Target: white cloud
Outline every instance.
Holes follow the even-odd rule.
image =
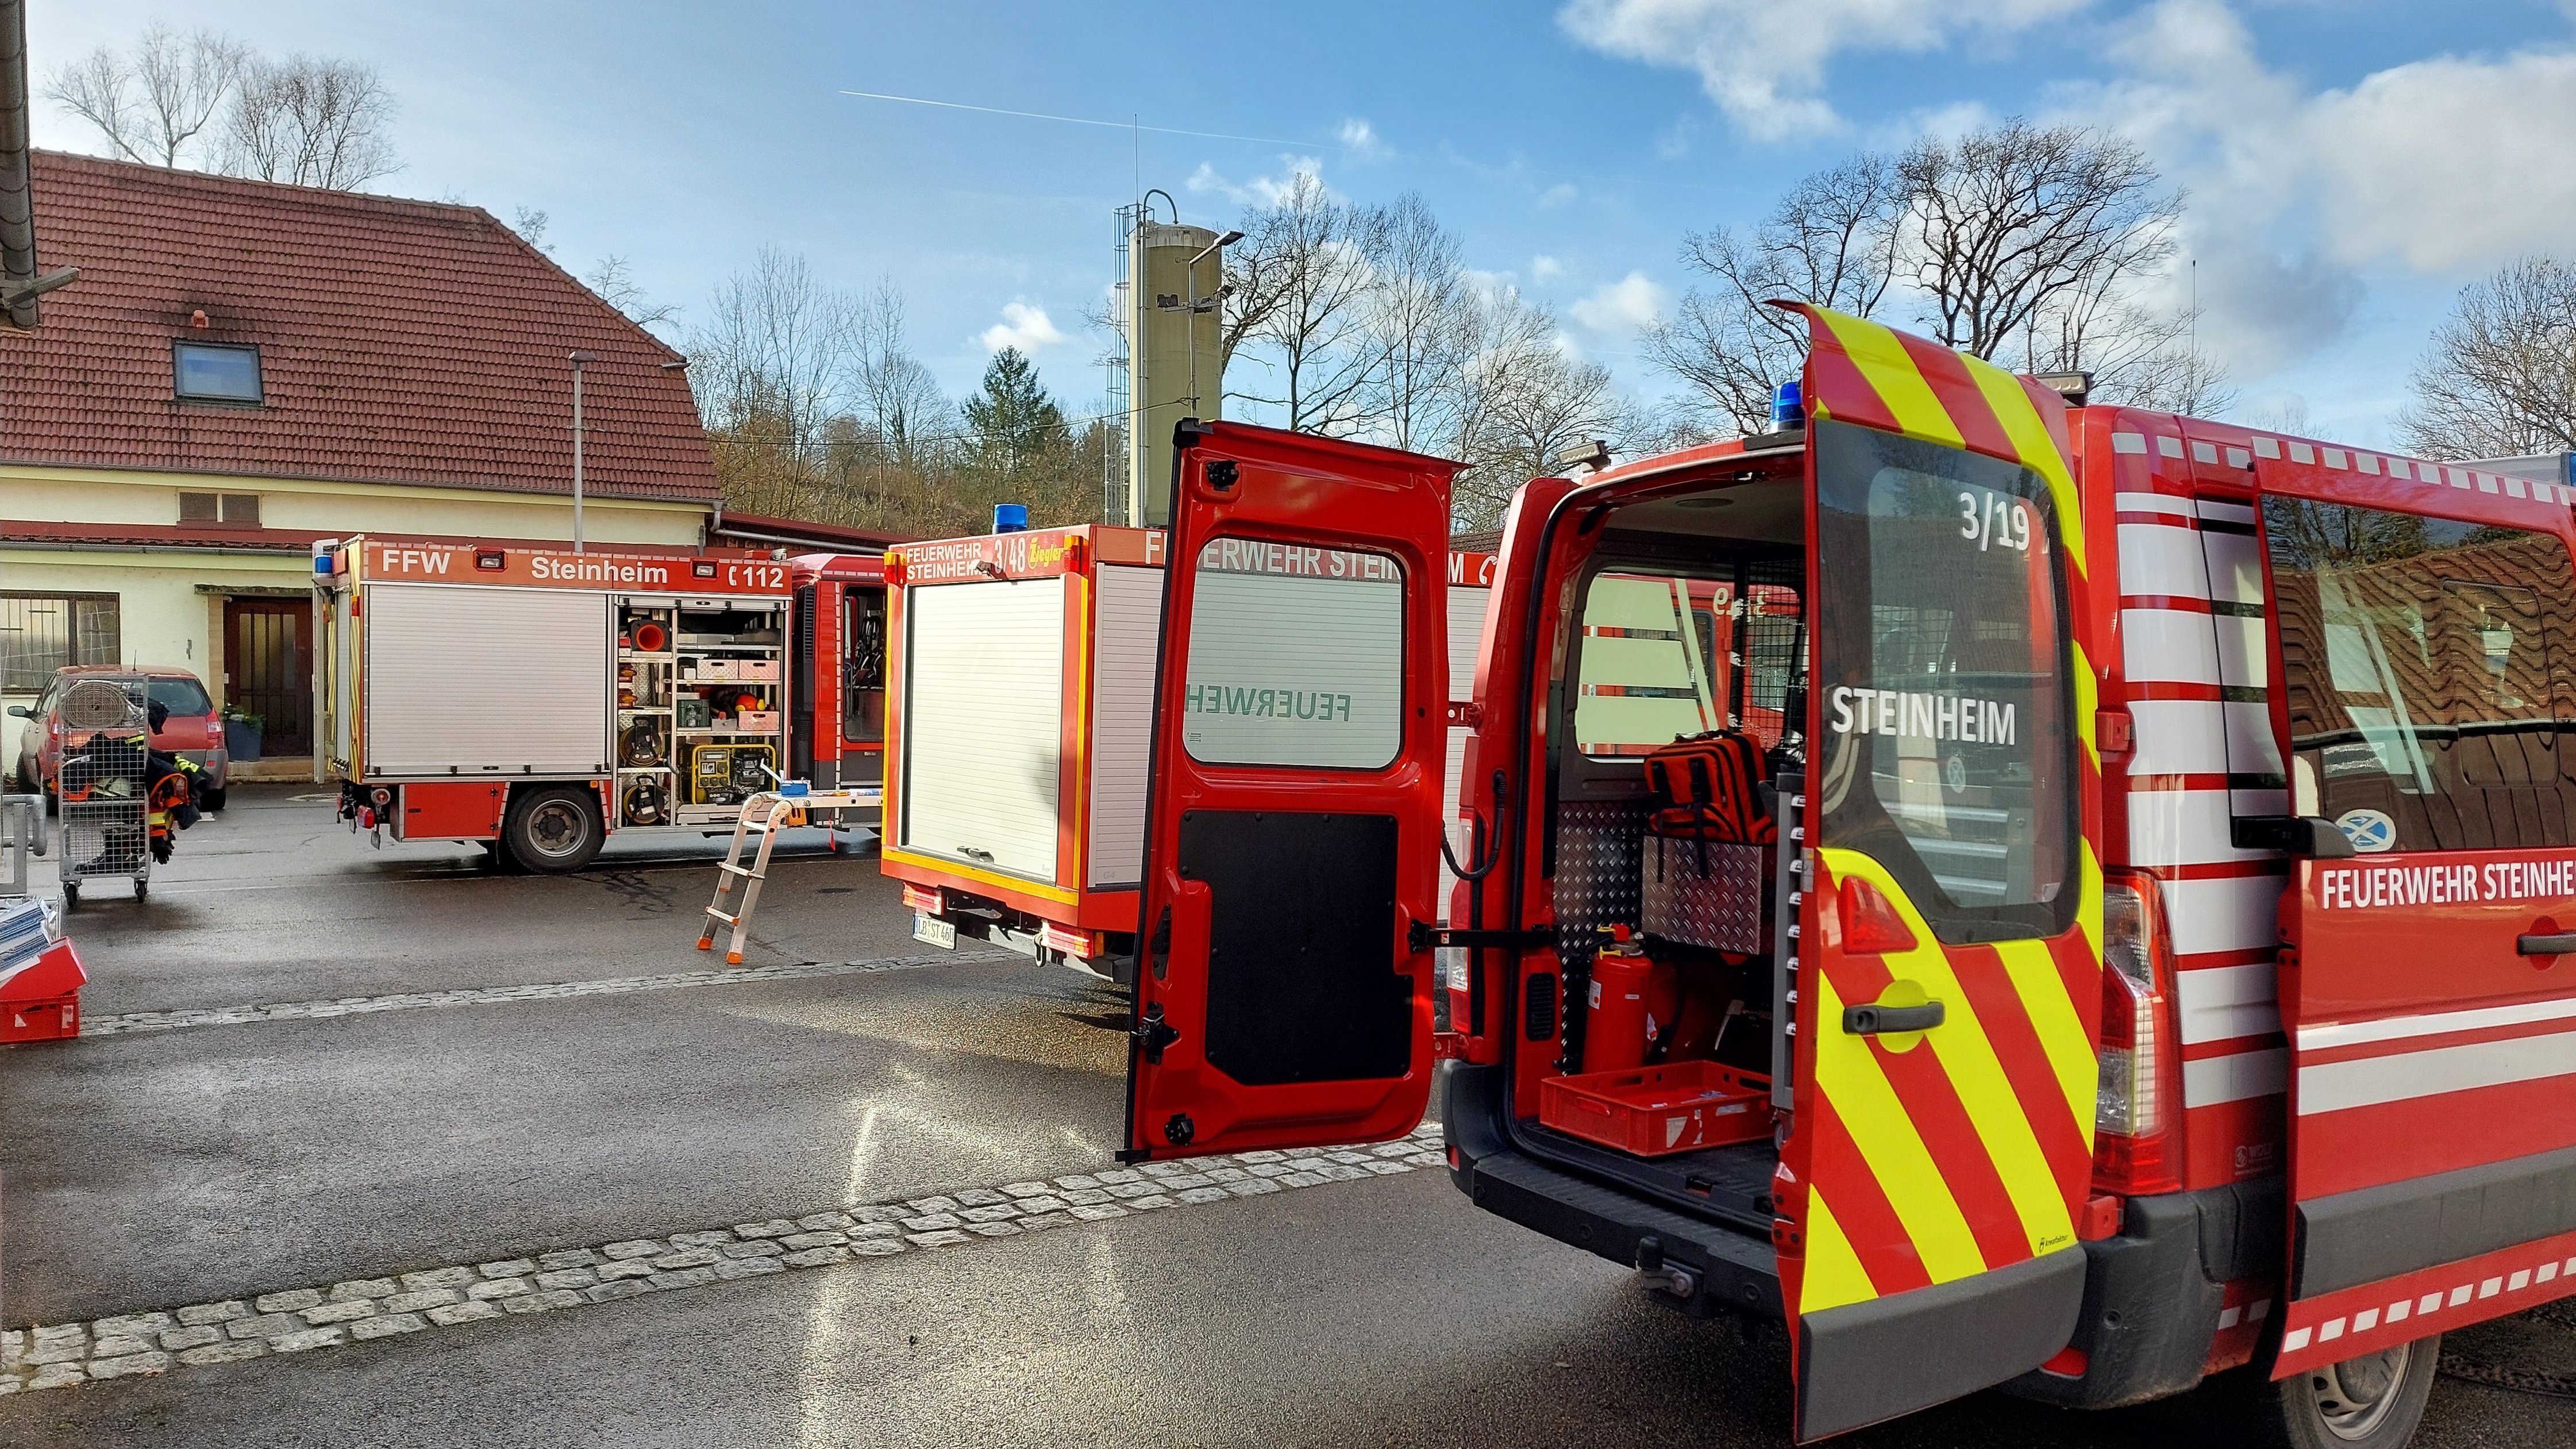
[[[1550,255],[1541,254],[1534,257],[1531,264],[1530,273],[1533,281],[1542,283],[1553,280],[1563,275],[1565,268],[1558,259]]]
[[[979,335],[979,341],[990,353],[1012,348],[1024,354],[1033,354],[1040,349],[1069,340],[1042,308],[1015,300],[1002,308],[1003,321],[987,329]]]
[[[1665,290],[1639,272],[1632,271],[1619,281],[1605,286],[1569,306],[1568,312],[1581,326],[1599,333],[1631,333],[1643,330],[1659,320],[1670,298]]]
[[[1239,184],[1216,170],[1211,163],[1202,162],[1184,184],[1192,192],[1220,196],[1239,205],[1275,206],[1285,199],[1300,175],[1314,177],[1320,184],[1322,164],[1320,157],[1281,155],[1282,170],[1279,174],[1253,177]]]
[[[2450,278],[2481,272],[2521,252],[2564,246],[2576,227],[2576,105],[2576,51],[2535,47],[2496,58],[2434,57],[2375,72],[2347,89],[2309,91],[2288,74],[2266,67],[2239,16],[2217,0],[2165,0],[2144,12],[2112,48],[2111,59],[2133,79],[2059,93],[2073,118],[2111,124],[2138,140],[2189,195],[2175,267],[2164,281],[2163,302],[2180,306],[2189,293],[2195,259],[2203,345],[2245,376],[2259,376],[2316,350],[2344,331],[2360,302],[2364,272],[2391,270]]]
[[[1534,205],[1539,209],[1546,210],[1567,204],[1578,198],[1579,192],[1573,184],[1560,182],[1551,186],[1539,195]]]
[[[1367,159],[1380,159],[1392,155],[1392,149],[1378,136],[1370,122],[1363,118],[1351,118],[1344,121],[1338,131],[1338,139],[1341,146]]]
[[[1839,50],[1930,52],[1971,31],[1990,37],[2015,34],[2085,7],[2085,0],[1830,0],[1570,0],[1556,16],[1561,28],[1579,42],[1613,56],[1697,72],[1706,92],[1738,126],[1763,140],[1840,126],[1840,119],[1822,96],[1829,62]]]

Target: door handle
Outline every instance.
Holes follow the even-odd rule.
[[[1845,1007],[1842,1020],[1843,1030],[1851,1035],[1869,1035],[1925,1031],[1942,1025],[1945,1019],[1945,1006],[1936,1000],[1913,1006],[1860,1005]]]
[[[2546,934],[2524,934],[2517,937],[2517,953],[2527,956],[2550,956],[2576,953],[2576,931]]]

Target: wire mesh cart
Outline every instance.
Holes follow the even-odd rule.
[[[65,910],[76,908],[84,881],[102,878],[128,878],[137,901],[147,898],[151,863],[149,812],[152,780],[145,676],[137,675],[86,676],[69,687],[59,707],[67,738],[58,773],[57,859]]]

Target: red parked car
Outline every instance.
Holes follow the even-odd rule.
[[[143,674],[151,700],[169,711],[161,729],[153,733],[152,748],[196,762],[207,772],[199,798],[204,809],[221,810],[224,803],[230,763],[221,719],[203,683],[190,671],[173,667],[92,665],[60,668],[33,706],[10,706],[8,713],[30,721],[20,735],[16,773],[22,781],[45,792],[50,810],[58,790],[56,777],[65,744],[86,736],[65,729],[56,708],[70,684],[83,677]]]

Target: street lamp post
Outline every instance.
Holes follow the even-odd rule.
[[[583,512],[584,494],[583,382],[585,365],[597,361],[596,355],[586,351],[575,351],[569,354],[572,371],[573,511],[573,550],[577,555],[585,551]]]
[[[1196,316],[1215,307],[1222,300],[1224,289],[1221,283],[1216,297],[1202,300],[1196,290],[1196,267],[1208,257],[1244,238],[1244,232],[1230,229],[1185,262],[1185,286],[1187,297],[1185,324],[1190,363],[1190,403],[1193,416],[1200,414],[1202,402],[1198,382],[1198,361],[1196,351]]]

